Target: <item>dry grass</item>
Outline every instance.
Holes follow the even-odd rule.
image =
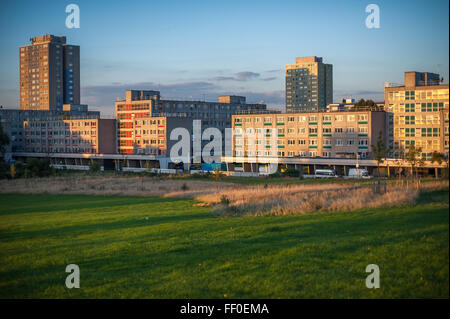
[[[117,196],[165,196],[168,194],[173,194],[178,197],[195,197],[207,190],[222,190],[235,184],[224,183],[211,181],[182,180],[153,177],[120,177],[114,176],[110,177],[94,176],[69,176],[67,177],[55,177],[24,179],[8,180],[0,180],[0,193],[44,194],[79,194],[94,195]]]
[[[66,177],[56,177],[9,180],[0,180],[0,193],[49,194],[75,194],[119,196],[146,196],[192,198],[202,201],[202,205],[208,205],[213,206],[213,213],[224,216],[232,215],[237,216],[284,215],[324,212],[350,211],[364,208],[387,207],[397,206],[414,202],[421,191],[429,191],[441,189],[448,189],[449,181],[435,181],[421,184],[401,182],[391,183],[384,187],[378,188],[374,185],[360,184],[340,184],[336,183],[322,184],[289,184],[255,185],[250,186],[223,182],[188,180],[153,177],[139,177],[70,176]]]
[[[351,186],[347,184],[288,185],[254,186],[243,189],[233,189],[229,188],[216,193],[205,194],[197,197],[199,200],[207,202],[214,206],[214,213],[221,215],[247,216],[305,214],[303,213],[349,211],[365,208],[386,207],[397,206],[414,202],[421,191],[429,191],[441,189],[448,189],[448,181],[440,181],[421,184],[411,184],[407,187],[393,184],[378,188],[374,185],[365,185],[355,184]]]

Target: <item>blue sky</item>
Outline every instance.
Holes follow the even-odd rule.
[[[29,43],[29,37],[45,34],[66,35],[69,43],[81,46],[81,88],[82,102],[107,114],[112,114],[115,97],[124,97],[124,89],[160,89],[163,97],[172,98],[216,100],[220,94],[245,94],[249,102],[265,101],[270,107],[284,107],[284,66],[294,62],[297,56],[320,56],[334,67],[334,101],[344,97],[383,99],[383,85],[385,81],[402,83],[405,71],[439,71],[447,84],[449,76],[449,9],[447,0],[409,1],[400,0],[378,1],[373,0],[323,1],[252,0],[202,1],[151,0],[141,1],[50,1],[0,1],[0,21],[1,39],[0,62],[0,104],[6,107],[18,107],[19,96],[18,47]],[[79,4],[81,20],[80,29],[67,29],[65,7],[71,3]],[[380,7],[380,29],[369,29],[365,27],[366,5],[374,3]]]

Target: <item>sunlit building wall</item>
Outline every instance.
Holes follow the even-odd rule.
[[[237,96],[219,96],[219,102],[164,100],[160,98],[159,91],[127,90],[124,99],[115,102],[115,112],[118,128],[118,153],[127,154],[149,154],[165,156],[170,148],[168,137],[172,129],[178,127],[183,127],[191,132],[194,120],[201,120],[201,130],[211,127],[217,128],[225,137],[225,128],[231,127],[231,116],[238,112],[267,109],[265,104],[247,104],[245,97]]]
[[[424,72],[405,72],[405,81],[404,85],[388,85],[385,88],[385,109],[389,114],[389,122],[388,135],[389,143],[393,151],[393,156],[399,158],[404,157],[411,145],[422,149],[422,157],[430,159],[433,152],[444,153],[448,154],[449,148],[449,86],[440,84],[439,74]]]
[[[382,111],[342,111],[338,112],[318,112],[275,114],[233,115],[233,141],[232,146],[234,156],[256,157],[268,157],[272,156],[287,157],[362,158],[370,158],[372,150],[372,145],[376,143],[380,133],[383,141],[385,137],[386,113]],[[270,143],[276,127],[277,154],[271,153]],[[255,134],[255,140],[249,139],[252,134]]]
[[[19,48],[20,71],[20,108],[23,110],[56,110],[61,111],[63,108],[63,104],[80,104],[80,46],[66,44],[66,37],[62,36],[46,35],[30,38],[31,44]]]

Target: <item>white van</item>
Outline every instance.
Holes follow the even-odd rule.
[[[335,170],[331,169],[316,169],[315,172],[314,177],[317,178],[337,178],[339,177],[336,172]]]
[[[366,179],[370,179],[373,177],[371,176],[370,176],[368,171],[367,169],[353,168],[351,169],[349,169],[348,179],[349,178]]]

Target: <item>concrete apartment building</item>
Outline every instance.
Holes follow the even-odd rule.
[[[183,127],[192,132],[193,119],[201,120],[202,128],[214,127],[219,129],[224,135],[226,127],[231,127],[231,115],[241,111],[260,110],[266,110],[266,104],[246,104],[245,97],[237,96],[219,96],[219,102],[191,101],[161,100],[159,91],[127,90],[124,100],[115,101],[115,112],[118,128],[118,153],[125,154],[150,154],[162,156],[167,156],[172,143],[169,139],[172,128]]]
[[[20,69],[20,108],[23,110],[56,110],[61,111],[64,104],[69,104],[80,105],[80,46],[66,44],[66,37],[62,36],[46,35],[30,38],[32,44],[20,47],[19,51]]]
[[[132,117],[131,120],[120,120],[118,127],[118,153],[123,154],[127,154],[150,155],[166,157],[170,155],[170,148],[178,141],[170,140],[170,132],[177,127],[181,127],[186,128],[192,135],[192,120],[181,117],[167,117],[161,116],[140,118],[138,113],[136,113],[137,117]]]
[[[237,157],[269,156],[288,157],[313,157],[336,158],[369,158],[371,154],[371,145],[376,143],[381,131],[383,140],[386,122],[386,113],[381,111],[342,111],[338,112],[320,112],[298,113],[233,115],[233,154]],[[272,136],[272,128],[277,128],[277,154],[271,154],[264,148],[270,148],[266,145]],[[252,143],[245,136],[253,131],[257,134],[263,134],[264,140],[256,140],[256,144],[260,146],[259,150],[251,147]]]
[[[114,154],[116,149],[116,144],[115,140],[116,132],[116,125],[114,119],[85,119],[73,119],[67,120],[63,119],[51,120],[38,120],[34,119],[24,122],[25,140],[25,152],[50,153],[72,153],[95,154]]]
[[[11,142],[9,146],[11,152],[23,152],[31,147],[26,147],[27,134],[25,129],[26,123],[35,122],[43,123],[59,121],[71,119],[71,120],[88,119],[96,119],[100,118],[100,112],[94,111],[88,111],[84,108],[80,111],[73,110],[69,111],[56,111],[34,110],[2,109],[0,109],[0,118],[4,131],[9,135]]]
[[[388,85],[385,88],[385,108],[389,115],[388,138],[389,143],[393,149],[393,156],[400,159],[408,151],[409,145],[414,144],[416,148],[422,148],[422,157],[430,159],[433,152],[438,152],[442,154],[449,152],[449,88],[448,84],[442,85],[438,74],[426,72],[405,72],[405,78],[404,85]]]
[[[321,57],[312,56],[310,57],[302,57],[296,58],[296,64],[287,64],[285,68],[286,86],[286,113],[307,112],[312,112],[325,111],[328,104],[333,103],[333,77],[332,64],[324,64]]]

